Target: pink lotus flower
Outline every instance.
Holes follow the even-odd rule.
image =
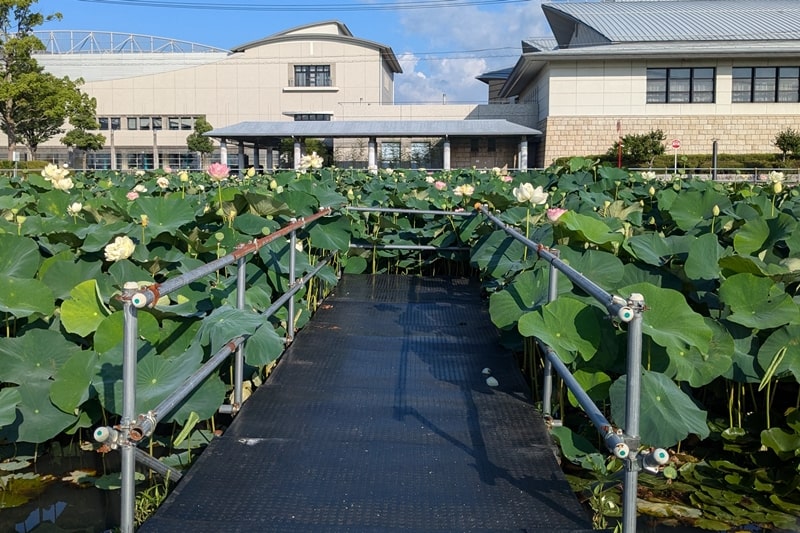
[[[552,222],[557,221],[563,214],[567,212],[567,209],[559,208],[550,208],[546,210],[546,215],[548,219]]]
[[[434,183],[434,187],[438,190],[440,191],[445,189],[447,188],[447,184],[445,182],[441,181],[437,181]]]
[[[131,201],[135,200],[139,197],[139,193],[135,191],[131,190],[133,191],[129,191],[126,195],[127,199]]]
[[[225,164],[221,163],[213,163],[207,168],[207,172],[212,180],[218,182],[226,180],[228,178],[230,171],[229,167]]]
[[[504,175],[500,178],[502,182],[508,183],[512,181],[513,181],[513,177],[509,175]]]

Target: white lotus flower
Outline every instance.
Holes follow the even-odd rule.
[[[135,250],[135,244],[128,236],[118,236],[104,248],[105,260],[114,262],[129,258]]]
[[[521,186],[513,189],[513,193],[518,202],[522,203],[529,202],[533,205],[541,205],[547,203],[548,198],[548,194],[544,191],[542,186],[538,186],[534,188],[532,184],[528,183],[523,183]]]

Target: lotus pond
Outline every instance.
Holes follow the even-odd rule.
[[[335,206],[336,214],[307,226],[299,237],[298,275],[308,271],[324,252],[338,251],[335,264],[322,270],[320,279],[296,297],[297,316],[274,315],[271,328],[262,328],[253,311],[262,311],[287,287],[288,241],[276,241],[260,249],[248,266],[247,310],[235,309],[236,272],[223,269],[176,292],[139,316],[138,413],[156,405],[219,346],[236,335],[258,332],[245,353],[251,385],[256,387],[282,351],[285,331],[302,327],[340,271],[476,275],[483,279],[492,318],[536,389],[541,361],[531,338],[535,335],[552,346],[614,423],[624,428],[625,336],[586,295],[560,276],[558,301],[547,303],[547,264],[476,217],[368,213],[343,209],[348,205],[408,209],[470,210],[479,201],[540,244],[557,249],[563,259],[608,291],[626,297],[636,292],[645,296],[641,439],[645,445],[669,448],[672,458],[657,476],[641,475],[641,511],[664,523],[721,531],[750,526],[797,531],[800,512],[800,300],[797,295],[800,278],[800,195],[776,172],[755,183],[724,183],[686,179],[679,174],[665,180],[576,158],[564,166],[520,173],[473,169],[439,172],[319,168],[227,177],[225,172],[74,172],[56,167],[0,179],[0,359],[0,458],[0,509],[17,509],[31,480],[48,481],[35,460],[40,454],[55,457],[67,446],[88,447],[93,427],[117,423],[121,409],[122,313],[118,296],[125,281],[153,284],[196,267],[322,207]],[[598,438],[568,393],[560,391],[556,398],[565,425],[554,430],[571,484],[593,511],[597,527],[613,527],[620,514],[619,469],[623,466],[601,450]],[[211,376],[166,422],[149,445],[149,452],[184,468],[223,422],[214,414],[230,393],[230,368]],[[101,460],[75,479],[105,487],[117,498],[109,457],[92,450]],[[139,507],[157,500],[167,488],[160,481],[141,484]],[[387,250],[377,244],[437,244],[439,252]]]

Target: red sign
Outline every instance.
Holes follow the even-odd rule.
[[[671,144],[672,148],[677,150],[678,149],[681,147],[681,141],[678,139],[673,139],[671,142]]]

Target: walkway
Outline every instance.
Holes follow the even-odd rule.
[[[524,532],[591,531],[591,523],[563,477],[539,414],[532,406],[529,391],[511,355],[500,346],[477,285],[458,279],[381,276],[345,276],[337,289],[296,338],[267,382],[248,400],[225,434],[212,442],[155,515],[140,528],[139,532],[426,532],[491,531]],[[489,368],[500,386],[489,387],[482,369]]]

